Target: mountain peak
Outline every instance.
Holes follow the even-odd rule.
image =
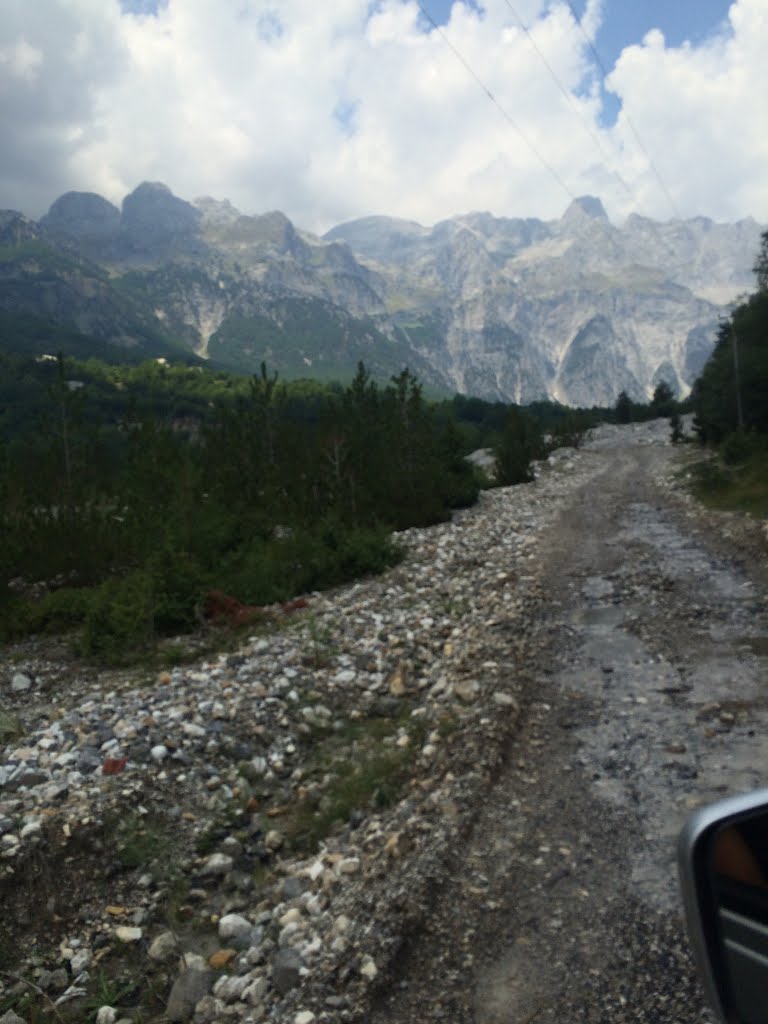
[[[571,222],[586,217],[598,220],[608,220],[606,212],[600,199],[596,197],[585,195],[574,199],[569,206],[562,219],[563,222]]]
[[[238,220],[242,215],[228,199],[217,200],[210,196],[203,196],[195,199],[192,205],[200,212],[203,224],[207,226],[222,227],[232,224]]]
[[[119,227],[120,215],[118,208],[98,194],[90,192],[69,191],[57,198],[51,206],[48,212],[40,221],[41,225],[54,234],[78,238],[84,240],[105,239],[115,234]]]
[[[129,195],[134,197],[138,196],[161,195],[172,197],[173,195],[172,191],[167,185],[162,182],[156,181],[142,181]]]
[[[124,198],[122,205],[122,227],[124,235],[141,249],[151,249],[161,243],[166,244],[171,240],[196,235],[202,214],[189,203],[175,196],[167,186],[158,182],[143,182],[132,192]]]

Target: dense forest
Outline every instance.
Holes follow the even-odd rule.
[[[0,550],[0,634],[7,639],[37,630],[71,628],[80,652],[114,661],[147,647],[160,634],[193,629],[207,612],[206,599],[215,590],[246,606],[260,607],[382,569],[401,557],[393,530],[443,521],[453,509],[473,503],[484,480],[464,456],[483,444],[497,447],[501,484],[531,479],[531,460],[542,454],[544,430],[554,445],[572,439],[595,419],[545,403],[530,412],[459,396],[439,402],[427,402],[417,379],[407,370],[385,383],[374,381],[362,364],[348,386],[305,381],[283,383],[265,367],[252,378],[156,360],[133,366],[7,351],[0,354],[0,524],[5,542]]]
[[[692,399],[699,434],[705,442],[721,444],[732,434],[765,436],[768,432],[768,230],[762,234],[762,244],[754,268],[757,281],[757,291],[736,306],[729,318],[721,323],[714,351],[694,387]]]
[[[699,440],[716,456],[702,462],[697,469],[696,489],[700,497],[716,507],[735,508],[763,518],[768,517],[768,230],[761,235],[761,244],[754,267],[757,284],[756,292],[738,302],[730,316],[721,322],[714,349],[692,391],[690,404],[695,414],[694,424]]]

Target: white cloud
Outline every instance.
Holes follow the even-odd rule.
[[[114,0],[5,0],[0,45],[0,205],[21,207],[36,216],[63,190],[92,189],[117,202],[142,179],[163,180],[179,195],[228,197],[245,212],[281,208],[301,226],[321,230],[340,220],[376,212],[404,216],[426,223],[470,209],[488,209],[500,215],[558,217],[569,201],[568,192],[599,194],[617,218],[635,208],[652,216],[669,217],[669,205],[623,116],[612,131],[599,127],[600,99],[595,88],[589,50],[565,3],[519,0],[514,5],[542,53],[573,98],[569,104],[504,0],[486,0],[483,11],[455,0],[448,25],[439,33],[426,22],[414,0],[333,0],[171,0],[152,17],[143,2],[131,13]],[[722,219],[752,214],[768,220],[765,143],[760,106],[768,85],[763,54],[768,44],[764,0],[738,0],[731,10],[731,30],[701,46],[672,49],[654,35],[624,52],[609,80],[684,215],[703,213]],[[584,26],[593,34],[600,23],[602,0],[590,0]],[[479,85],[451,45],[481,80]],[[617,175],[629,183],[631,200]],[[556,174],[547,171],[532,146]]]
[[[29,82],[33,82],[43,58],[42,52],[28,43],[25,37],[21,36],[16,42],[0,50],[0,65],[11,75],[25,80]]]
[[[730,30],[696,47],[667,48],[660,32],[649,33],[641,45],[625,49],[609,79],[609,86],[621,96],[623,108],[614,134],[635,168],[634,185],[643,206],[657,216],[669,216],[657,183],[638,154],[627,117],[635,127],[683,215],[701,211],[725,220],[751,215],[768,220],[768,140],[764,99],[768,93],[768,65],[764,59],[768,42],[768,14],[763,0],[739,0],[730,9]]]

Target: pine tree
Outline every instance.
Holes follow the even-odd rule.
[[[504,486],[533,481],[534,477],[532,463],[533,459],[539,454],[541,446],[541,438],[532,421],[517,407],[511,406],[508,411],[501,437],[494,450],[496,461],[496,481]]]
[[[633,404],[626,391],[622,390],[618,396],[615,408],[615,414],[617,423],[622,424],[627,424],[631,422],[633,418]]]

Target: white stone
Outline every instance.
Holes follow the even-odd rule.
[[[200,954],[189,952],[182,953],[182,960],[186,970],[194,970],[204,972],[209,969],[206,959]]]
[[[142,929],[138,927],[122,926],[118,926],[115,930],[115,935],[118,939],[120,941],[126,944],[141,941],[143,934]]]
[[[311,1011],[305,1010],[297,1013],[294,1018],[294,1024],[311,1024],[316,1018],[315,1014]]]
[[[276,830],[271,830],[265,835],[264,844],[267,850],[274,852],[280,849],[284,843],[284,839],[281,833]]]
[[[226,1003],[230,1003],[238,1000],[249,985],[251,980],[247,974],[240,976],[224,976],[217,981],[214,987],[213,991],[216,996]]]
[[[346,915],[342,914],[336,918],[332,926],[331,933],[335,935],[343,935],[348,931],[351,925],[351,919]]]
[[[71,958],[71,969],[73,976],[76,976],[89,967],[93,958],[90,949],[84,949],[76,952]]]
[[[290,941],[299,933],[302,933],[304,930],[300,924],[296,922],[291,922],[281,929],[278,938],[278,946],[283,947],[294,944]]]
[[[96,1024],[114,1024],[117,1020],[117,1010],[111,1006],[105,1005],[98,1010],[96,1017]]]
[[[262,1001],[268,987],[267,979],[261,976],[257,976],[242,993],[243,1000],[253,1006],[259,1005]]]
[[[221,853],[213,853],[206,861],[200,870],[201,875],[221,876],[227,873],[232,869],[234,861],[232,857]]]
[[[11,690],[14,692],[24,692],[30,689],[33,684],[31,679],[23,673],[15,673],[12,678],[11,685]]]
[[[170,958],[177,949],[177,941],[172,932],[166,931],[158,935],[149,946],[148,953],[149,958],[158,962],[162,962]]]
[[[308,875],[312,881],[316,881],[323,875],[325,868],[323,861],[319,859],[314,861],[307,870]]]
[[[517,708],[517,701],[513,696],[502,691],[495,691],[492,700],[499,706],[504,707]]]
[[[253,925],[245,918],[237,914],[232,913],[224,916],[220,919],[218,926],[219,937],[223,940],[227,940],[239,937],[248,934],[252,931]]]
[[[195,723],[186,723],[181,727],[184,734],[190,737],[197,738],[201,738],[205,736],[206,732],[205,728]]]
[[[309,915],[316,917],[320,915],[323,911],[325,903],[323,897],[319,894],[313,894],[306,902],[306,909]]]
[[[369,980],[373,980],[378,974],[378,969],[375,963],[371,957],[366,954],[363,958],[360,968],[360,973]]]
[[[338,867],[339,872],[343,874],[353,874],[358,872],[360,868],[360,860],[356,857],[348,857],[340,861]]]

